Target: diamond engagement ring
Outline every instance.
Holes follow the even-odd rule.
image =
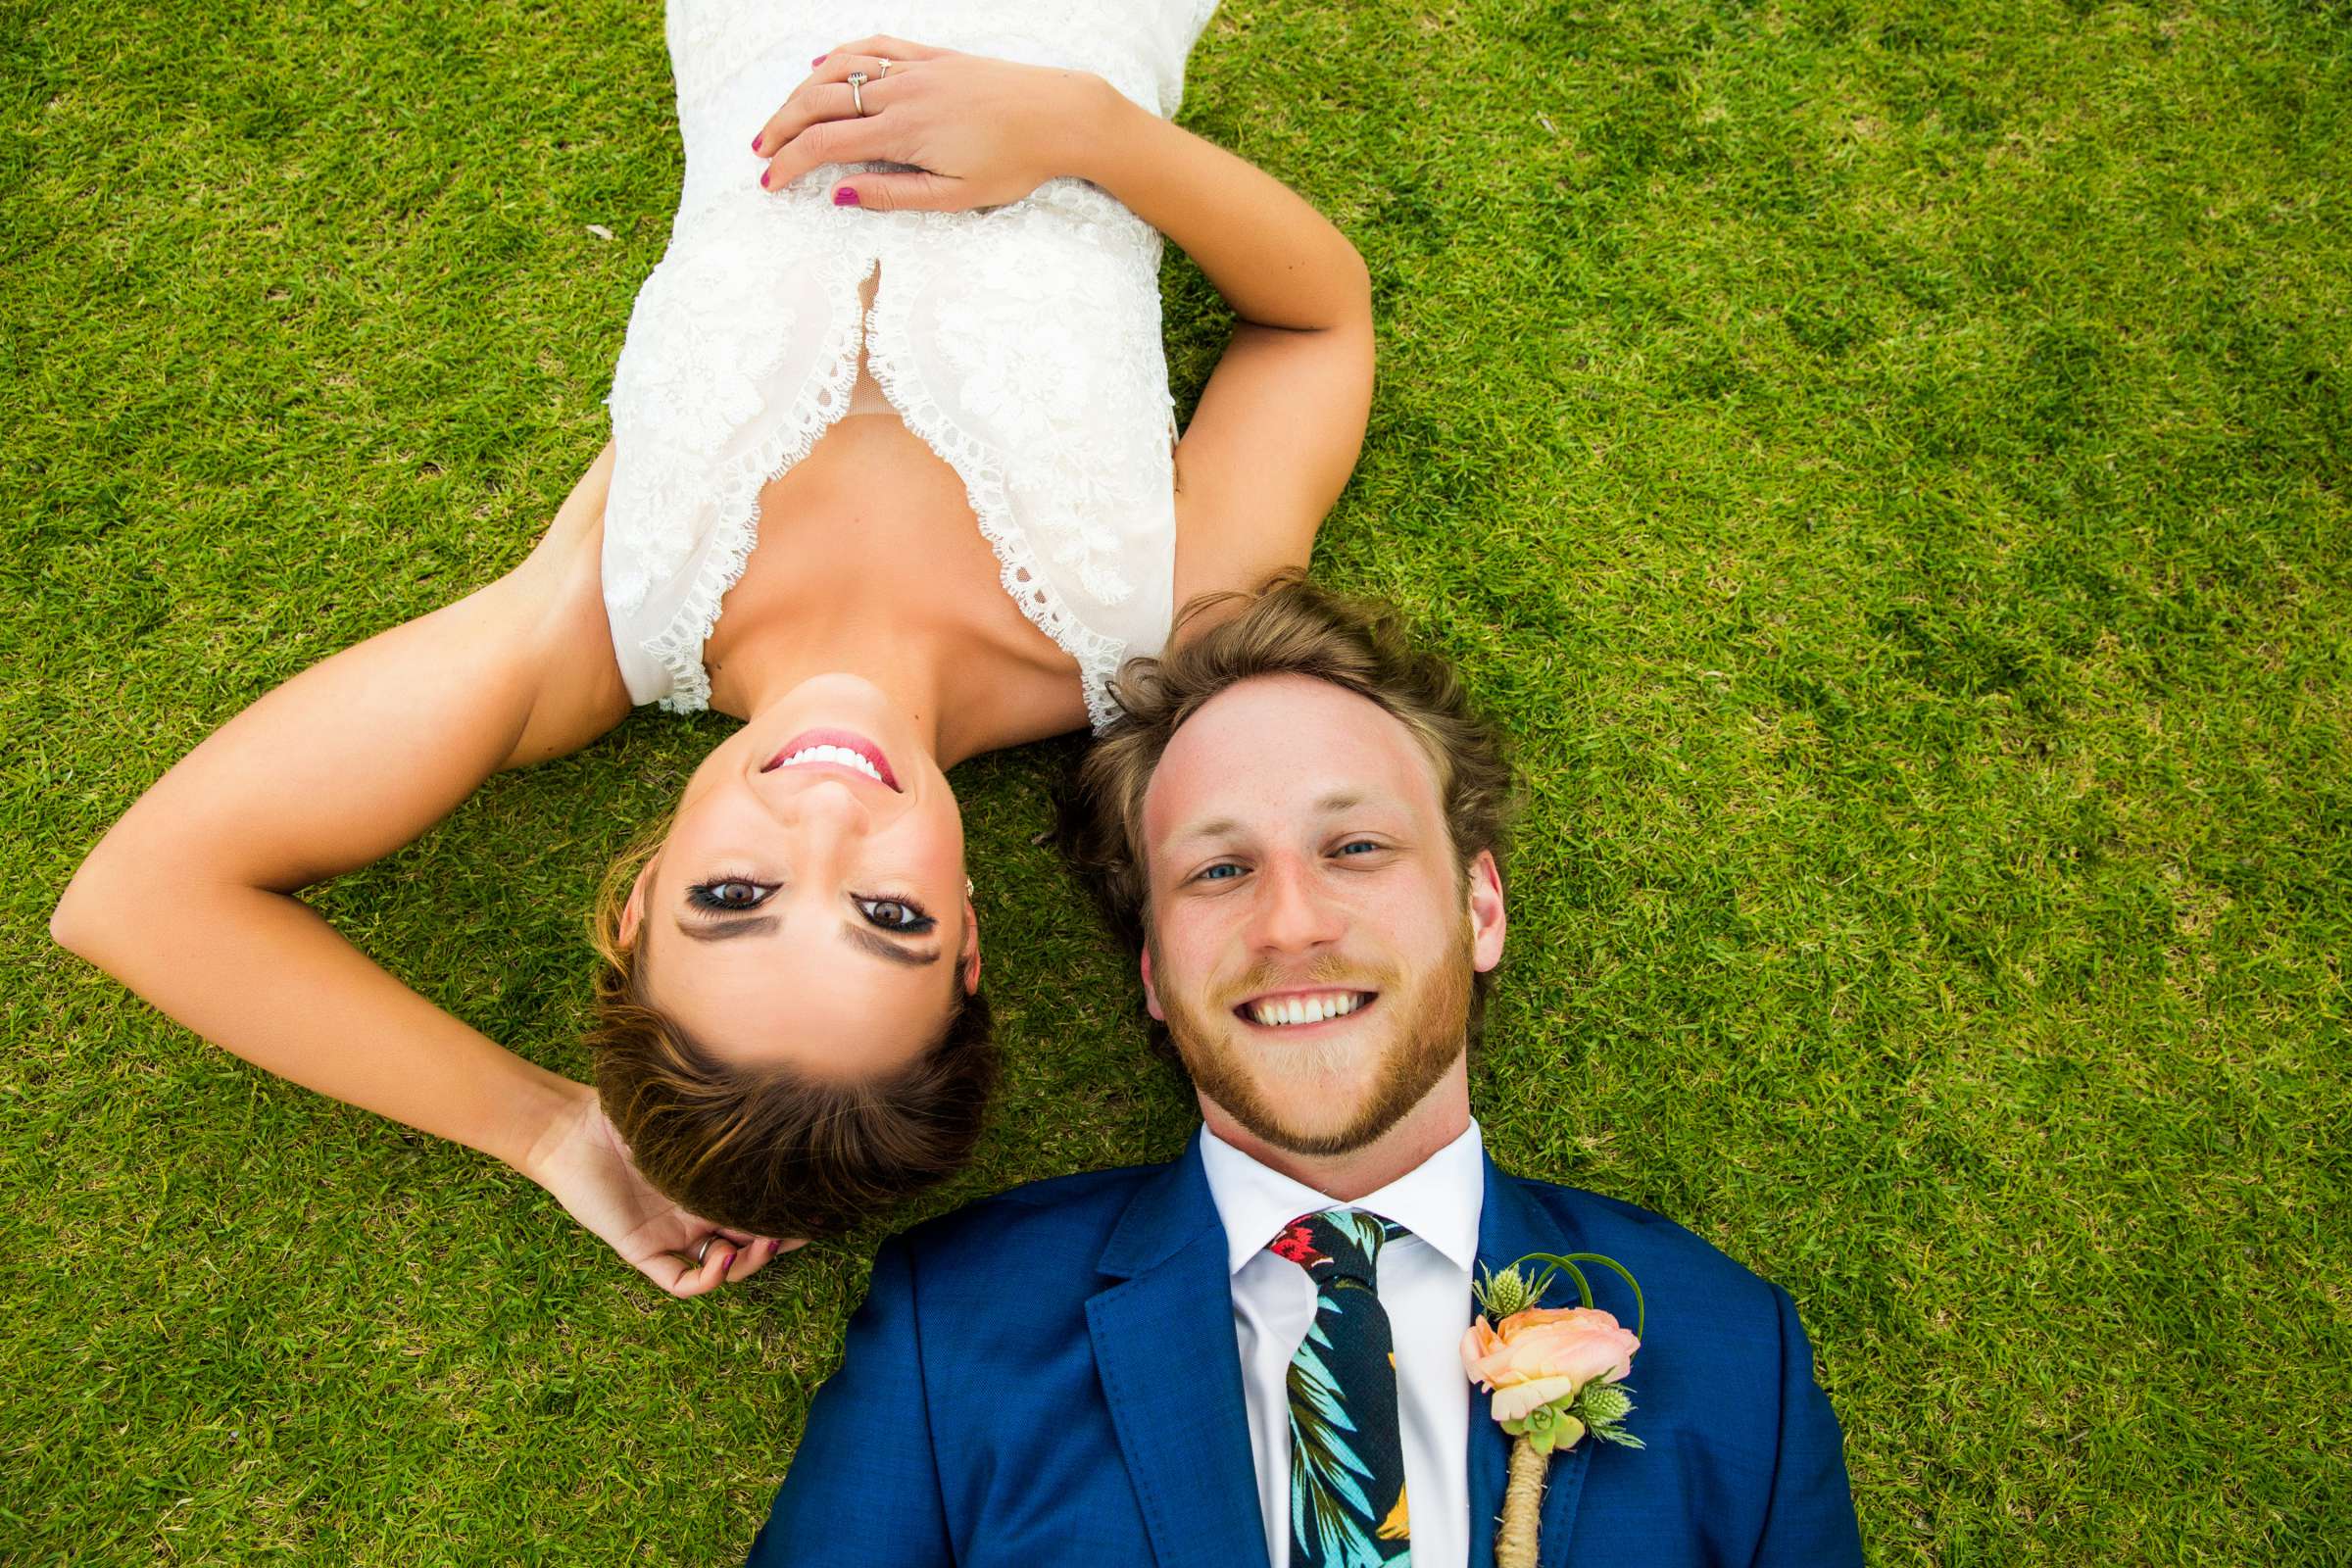
[[[862,106],[861,88],[870,79],[864,72],[851,72],[847,77],[847,82],[853,95],[853,107],[859,118],[866,116]]]
[[[880,68],[879,78],[886,78],[894,63],[888,57],[878,57]]]

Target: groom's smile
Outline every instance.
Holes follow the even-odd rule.
[[[1360,1014],[1378,998],[1378,992],[1316,990],[1262,995],[1236,1005],[1233,1010],[1243,1021],[1263,1027],[1297,1030]]]

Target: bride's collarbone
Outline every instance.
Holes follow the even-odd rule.
[[[1005,589],[1003,564],[978,525],[960,477],[895,417],[850,416],[839,419],[802,462],[762,488],[758,540],[709,640],[707,662],[787,641],[813,657],[837,650],[847,662],[903,657],[909,641],[937,649],[943,679],[973,705],[992,745],[1009,745],[1084,725],[1086,714],[1077,662],[1026,615]]]
[[[812,559],[779,551],[767,564],[756,558],[729,596],[705,651],[714,675],[729,662],[761,664],[775,659],[800,667],[877,668],[924,659],[936,668],[942,700],[966,716],[981,750],[1024,743],[1083,726],[1087,715],[1077,662],[1024,614],[1005,591],[993,551],[980,539],[978,563],[942,549],[901,554],[871,547],[865,553],[837,557],[828,550]]]

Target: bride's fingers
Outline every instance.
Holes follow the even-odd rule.
[[[772,1239],[760,1239],[755,1241],[738,1254],[736,1261],[727,1273],[726,1279],[731,1283],[743,1280],[779,1255],[786,1248],[804,1245],[800,1240],[785,1244]]]
[[[905,59],[843,51],[828,54],[813,64],[808,83],[845,82],[853,73],[864,73],[869,86],[887,79],[894,79],[914,64]],[[890,60],[890,71],[884,72],[883,61]]]
[[[810,126],[776,150],[761,177],[762,186],[776,192],[822,165],[876,161],[897,162],[896,130],[871,118],[826,121]]]
[[[912,211],[958,211],[974,204],[966,181],[949,178],[927,172],[862,172],[844,176],[835,187],[834,206],[853,206],[870,212]]]
[[[905,39],[884,35],[875,35],[840,44],[817,59],[828,64],[834,55],[844,53],[890,59],[894,62],[929,60],[951,52],[937,47],[921,45]]]
[[[690,1266],[684,1269],[678,1282],[671,1287],[672,1294],[683,1298],[705,1294],[725,1282],[744,1250],[732,1241],[721,1240],[708,1250],[699,1266]]]
[[[869,86],[908,69],[906,62],[892,60],[889,72],[885,72],[881,57],[836,52],[813,61],[811,73],[789,92],[770,123],[789,107],[807,100],[808,94],[828,84],[846,84],[850,74],[863,73]],[[829,95],[832,102],[849,102],[846,94]]]
[[[769,157],[810,127],[831,122],[874,118],[890,105],[896,86],[879,80],[866,83],[855,97],[846,82],[814,82],[796,90],[775,112],[752,142],[753,151]],[[858,101],[861,97],[865,115],[858,115]]]

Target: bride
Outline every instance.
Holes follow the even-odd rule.
[[[1208,4],[1187,0],[1063,8],[1051,23],[990,0],[924,8],[930,44],[878,36],[838,43],[835,6],[670,0],[667,24],[686,171],[669,249],[636,300],[609,400],[613,432],[522,563],[460,601],[338,654],[261,698],[169,770],[89,853],[54,912],[54,937],[199,1034],[281,1077],[509,1161],[669,1293],[698,1296],[959,1166],[975,1142],[994,1068],[959,812],[945,771],[966,759],[1114,717],[1110,679],[1124,657],[1162,649],[1180,604],[1300,566],[1361,446],[1374,347],[1366,269],[1345,236],[1273,177],[1169,123]],[[611,878],[595,926],[601,956],[593,1088],[539,1068],[432,1005],[358,952],[296,895],[416,840],[493,773],[579,751],[648,702],[741,718]],[[1189,426],[1176,432],[1159,335],[1160,236],[1188,252],[1238,318]]]

